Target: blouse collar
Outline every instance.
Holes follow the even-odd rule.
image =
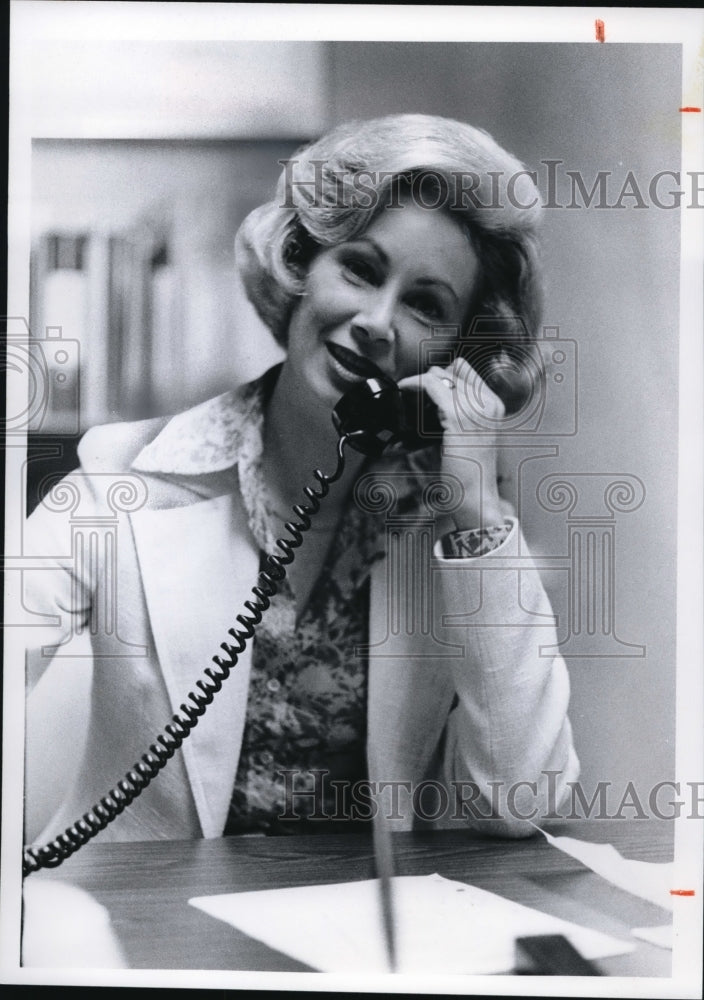
[[[254,381],[213,398],[171,418],[158,435],[140,451],[132,465],[136,471],[165,474],[199,475],[223,471],[238,465],[244,454],[253,450],[261,453],[265,396],[275,370],[273,369]]]

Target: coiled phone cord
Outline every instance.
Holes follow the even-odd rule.
[[[222,642],[221,646],[227,657],[213,656],[217,668],[207,667],[196,685],[201,691],[190,691],[187,697],[193,704],[184,703],[142,757],[106,795],[78,820],[48,844],[40,847],[25,847],[23,853],[23,877],[46,867],[57,867],[102,830],[140,795],[174,755],[194,728],[235,666],[276,593],[302,541],[332,484],[339,480],[345,468],[344,449],[350,439],[359,436],[359,431],[340,436],[337,447],[338,460],[335,472],[329,476],[316,469],[313,474],[319,485],[319,490],[307,486],[302,490],[311,503],[292,507],[298,522],[287,522],[284,526],[292,537],[279,539],[275,542],[283,554],[268,556],[268,570],[259,573],[260,585],[251,589],[256,600],[246,600],[243,605],[249,613],[235,616],[241,627],[228,630],[235,643]]]

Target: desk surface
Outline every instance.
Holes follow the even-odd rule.
[[[303,836],[226,838],[218,840],[101,844],[97,839],[55,870],[34,874],[31,879],[61,880],[85,889],[109,911],[114,930],[131,968],[172,969],[214,969],[303,972],[312,970],[187,904],[191,897],[249,890],[366,879],[375,877],[371,838],[357,834],[324,834]],[[399,833],[393,836],[396,875],[438,874],[469,883],[562,918],[628,939],[632,928],[669,923],[670,913],[616,888],[554,848],[540,835],[523,841],[478,839],[455,832]],[[592,841],[613,843],[626,857],[647,861],[672,860],[673,824],[651,820],[575,821],[549,825],[550,831]],[[635,952],[596,963],[604,975],[671,976],[671,952],[640,941]]]

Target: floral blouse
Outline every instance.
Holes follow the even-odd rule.
[[[354,511],[342,522],[310,600],[296,628],[294,618],[293,593],[285,581],[258,629],[254,641],[246,723],[226,834],[281,829],[277,818],[292,812],[298,817],[331,817],[335,812],[333,780],[356,781],[366,774],[367,659],[362,648],[367,640],[369,567],[376,555],[376,528]],[[309,791],[318,788],[313,778],[314,771],[325,772],[321,792],[291,796],[291,789]]]

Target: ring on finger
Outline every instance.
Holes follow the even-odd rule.
[[[439,369],[434,371],[433,373],[444,386],[450,389],[454,388],[456,384],[454,380],[443,370]]]

